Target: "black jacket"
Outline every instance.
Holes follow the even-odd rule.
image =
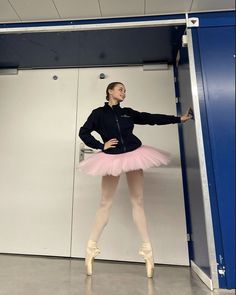
[[[79,129],[79,136],[86,145],[92,148],[97,149],[101,149],[104,153],[111,154],[118,154],[134,150],[142,145],[142,143],[132,132],[135,124],[161,125],[173,123],[180,123],[181,121],[179,116],[160,114],[153,114],[145,112],[139,112],[127,107],[121,108],[119,103],[110,107],[107,101],[104,105],[105,106],[94,109],[87,119],[83,126]],[[105,142],[113,138],[117,138],[119,142],[118,143],[114,149],[114,147],[103,150]],[[91,134],[92,131],[99,133],[104,143],[102,143],[94,138]]]

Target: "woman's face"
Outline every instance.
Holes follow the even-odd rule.
[[[126,95],[126,90],[124,85],[122,84],[117,84],[113,87],[115,88],[109,90],[110,96],[111,97],[114,99],[115,99],[119,102],[121,102],[125,99]]]

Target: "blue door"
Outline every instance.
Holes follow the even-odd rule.
[[[206,159],[208,163],[208,173],[213,181],[209,183],[211,194],[211,201],[216,251],[218,266],[220,287],[230,289],[236,287],[235,276],[235,26],[226,26],[222,27],[206,27],[200,28],[195,31],[193,40],[194,44],[195,55],[199,54],[198,77],[202,79],[203,90],[202,103],[205,109],[205,125],[204,136],[206,140],[209,140],[208,154]]]

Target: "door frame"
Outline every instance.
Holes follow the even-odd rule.
[[[196,127],[196,132],[197,146],[199,161],[203,197],[204,213],[206,225],[207,241],[209,260],[210,267],[211,273],[211,280],[191,259],[191,266],[193,269],[210,289],[219,288],[219,283],[217,269],[216,251],[215,247],[214,234],[213,228],[212,215],[208,182],[205,153],[201,120],[200,107],[199,102],[200,98],[199,91],[197,83],[197,77],[195,63],[193,42],[192,29],[187,28],[188,51],[189,61],[190,77],[192,94],[192,98],[194,110],[194,116]]]

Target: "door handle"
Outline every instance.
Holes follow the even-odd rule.
[[[96,152],[92,149],[90,148],[85,148],[85,147],[84,143],[81,143],[80,146],[79,158],[79,162],[83,161],[85,156],[85,154],[92,154]]]
[[[91,154],[89,153],[94,153],[94,150],[89,148],[81,148],[81,152]]]

